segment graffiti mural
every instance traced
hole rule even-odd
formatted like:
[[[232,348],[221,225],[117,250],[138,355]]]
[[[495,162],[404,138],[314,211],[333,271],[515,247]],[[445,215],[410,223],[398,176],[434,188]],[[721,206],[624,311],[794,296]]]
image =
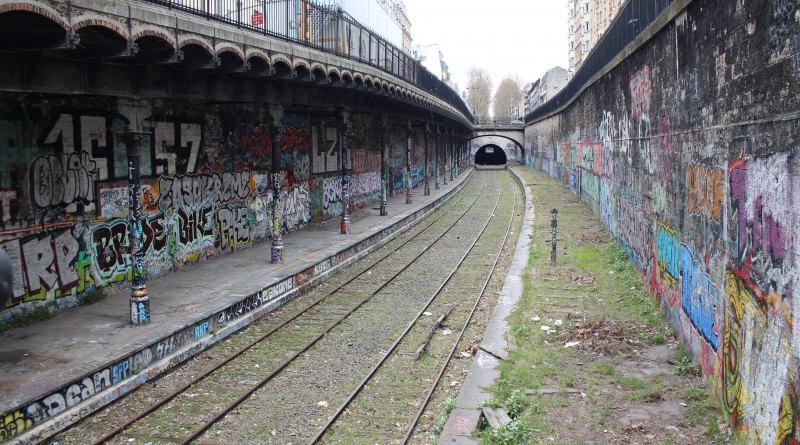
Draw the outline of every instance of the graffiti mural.
[[[719,222],[721,214],[723,201],[724,175],[721,169],[717,168],[712,170],[698,164],[694,164],[689,167],[686,180],[688,188],[687,209],[690,213],[701,215]]]
[[[674,17],[674,26],[665,26],[637,52],[628,55],[557,113],[533,118],[525,128],[526,149],[530,154],[529,164],[553,177],[582,199],[619,241],[649,285],[649,289],[728,411],[733,443],[800,444],[800,249],[800,159],[796,135],[797,118],[782,111],[796,108],[798,60],[797,2],[770,0],[758,5],[748,2],[690,6]],[[725,41],[738,38],[759,40],[769,46],[768,50],[734,54],[721,50]],[[749,24],[738,31],[723,31],[702,42],[693,37],[693,30],[720,27],[739,17],[748,17]],[[786,108],[765,110],[763,104],[787,101]],[[787,74],[792,82],[775,82],[777,72]],[[692,56],[705,49],[715,57],[697,58]]]
[[[132,279],[128,221],[129,198],[126,148],[116,134],[129,123],[111,101],[106,108],[85,113],[65,107],[31,104],[32,116],[16,121],[0,120],[0,146],[9,149],[0,154],[0,166],[10,174],[0,176],[0,242],[12,260],[15,276],[14,296],[9,307],[23,308],[27,302],[46,302]],[[144,146],[140,157],[144,269],[150,277],[158,277],[174,269],[268,240],[272,233],[271,140],[268,121],[255,113],[242,120],[234,107],[211,112],[171,109],[169,104],[140,110],[140,125],[150,133],[150,146]],[[291,117],[281,123],[287,127],[280,138],[281,164],[277,181],[283,230],[296,230],[308,224],[314,217],[325,218],[341,215],[342,197],[339,173],[338,132],[335,127],[311,127],[306,119]],[[375,149],[354,149],[352,163],[351,192],[354,209],[378,199],[380,188],[380,155]],[[330,177],[317,179],[312,176],[312,161],[322,160],[321,167]],[[63,307],[76,303],[76,299],[63,299],[59,304]],[[4,311],[6,318],[18,313]]]

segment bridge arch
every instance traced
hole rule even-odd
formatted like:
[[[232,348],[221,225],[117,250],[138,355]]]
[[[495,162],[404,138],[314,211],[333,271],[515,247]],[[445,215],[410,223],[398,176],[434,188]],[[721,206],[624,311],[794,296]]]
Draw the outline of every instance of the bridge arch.
[[[477,149],[475,149],[476,145],[472,145],[472,155],[477,156],[478,152],[488,146],[494,146],[502,149],[508,160],[517,161],[524,163],[525,162],[524,158],[525,154],[524,147],[520,141],[509,136],[497,133],[480,133],[482,134],[475,135],[467,139],[468,143],[480,138],[490,138],[490,140],[479,145]],[[511,141],[517,148],[510,153],[509,153],[499,145],[497,139]],[[477,163],[477,158],[475,158],[475,159]]]

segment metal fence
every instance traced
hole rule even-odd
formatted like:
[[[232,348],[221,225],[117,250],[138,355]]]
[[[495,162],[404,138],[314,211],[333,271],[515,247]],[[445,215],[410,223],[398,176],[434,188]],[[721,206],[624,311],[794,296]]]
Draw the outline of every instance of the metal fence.
[[[599,72],[644,30],[656,20],[675,0],[629,0],[623,6],[609,28],[592,50],[574,76],[562,90],[541,106],[532,111],[525,116],[525,122],[530,123],[548,115],[572,101],[589,82],[594,75]]]
[[[227,23],[244,29],[294,42],[369,64],[415,85],[453,106],[471,121],[472,116],[467,106],[455,91],[426,69],[415,59],[387,41],[365,26],[355,21],[339,8],[333,8],[331,1],[317,0],[144,0],[150,3],[159,4],[170,8],[205,17],[211,20]]]
[[[519,125],[523,124],[522,119],[518,117],[510,118],[495,118],[487,117],[485,118],[476,118],[473,120],[473,124],[478,125],[492,126],[493,125]]]

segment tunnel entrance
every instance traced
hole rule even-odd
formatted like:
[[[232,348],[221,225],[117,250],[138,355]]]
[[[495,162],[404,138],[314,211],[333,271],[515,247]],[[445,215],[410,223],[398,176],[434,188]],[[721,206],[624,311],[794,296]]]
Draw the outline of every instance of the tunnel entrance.
[[[507,157],[505,151],[497,145],[492,144],[481,147],[475,154],[475,165],[507,165]]]

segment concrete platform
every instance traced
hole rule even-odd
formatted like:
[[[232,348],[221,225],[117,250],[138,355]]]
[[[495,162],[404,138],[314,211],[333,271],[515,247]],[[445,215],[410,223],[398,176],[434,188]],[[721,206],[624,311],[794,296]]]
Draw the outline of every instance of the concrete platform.
[[[38,443],[240,329],[299,293],[327,278],[331,273],[379,247],[415,223],[461,188],[474,170],[469,169],[438,191],[431,185],[431,196],[422,196],[422,185],[413,190],[413,204],[406,204],[404,195],[389,200],[389,216],[380,217],[377,204],[357,211],[351,217],[351,235],[341,235],[338,218],[312,225],[284,237],[286,263],[282,265],[271,264],[270,243],[265,243],[177,271],[147,283],[151,304],[151,324],[133,327],[129,322],[129,288],[124,286],[100,302],[67,310],[42,323],[10,330],[0,335],[0,439],[15,443]]]
[[[492,398],[493,394],[485,389],[493,386],[500,373],[497,367],[513,347],[507,340],[508,326],[505,320],[516,305],[522,293],[523,277],[528,260],[533,227],[534,210],[529,189],[522,179],[515,175],[513,169],[509,169],[524,188],[526,206],[523,221],[514,256],[497,304],[486,330],[482,341],[456,400],[455,407],[451,413],[439,437],[438,444],[459,445],[477,445],[481,443],[480,439],[472,437],[478,425],[481,415],[481,405]]]

